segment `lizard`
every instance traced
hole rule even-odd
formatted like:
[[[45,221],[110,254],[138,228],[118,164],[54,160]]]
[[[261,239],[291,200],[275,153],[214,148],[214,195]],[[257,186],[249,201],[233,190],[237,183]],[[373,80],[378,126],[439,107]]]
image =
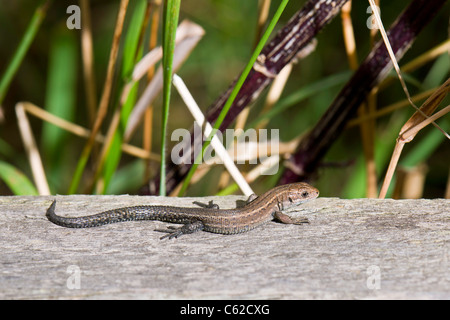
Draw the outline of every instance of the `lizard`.
[[[95,227],[118,222],[140,220],[157,220],[167,222],[184,224],[180,227],[169,227],[165,230],[156,230],[169,233],[159,239],[167,238],[171,239],[186,234],[190,234],[201,230],[214,233],[227,234],[236,234],[246,232],[274,219],[286,224],[300,224],[309,222],[304,218],[293,218],[286,215],[282,211],[318,197],[320,191],[306,183],[299,182],[275,187],[259,196],[251,195],[244,207],[232,209],[221,209],[211,202],[203,208],[191,207],[181,207],[158,205],[148,205],[125,207],[102,212],[93,215],[77,217],[67,217],[59,216],[55,213],[56,199],[52,203],[46,213],[47,219],[57,225],[70,228],[82,228]]]

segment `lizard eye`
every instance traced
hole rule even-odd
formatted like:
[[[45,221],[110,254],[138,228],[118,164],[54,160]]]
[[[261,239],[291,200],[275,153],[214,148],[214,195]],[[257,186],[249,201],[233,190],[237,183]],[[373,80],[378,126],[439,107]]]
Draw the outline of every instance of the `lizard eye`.
[[[309,193],[307,191],[303,191],[301,194],[302,197],[305,198],[309,196]]]

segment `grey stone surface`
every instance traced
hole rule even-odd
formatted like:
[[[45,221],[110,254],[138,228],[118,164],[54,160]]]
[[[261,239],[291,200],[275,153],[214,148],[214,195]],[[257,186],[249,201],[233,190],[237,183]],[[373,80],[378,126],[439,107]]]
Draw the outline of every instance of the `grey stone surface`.
[[[171,240],[158,240],[162,234],[153,230],[165,228],[168,223],[153,221],[127,222],[87,229],[67,229],[52,224],[45,218],[45,213],[53,198],[58,200],[56,211],[59,215],[75,216],[91,214],[118,207],[142,204],[159,204],[193,206],[193,198],[171,198],[124,196],[90,196],[79,195],[48,197],[0,197],[0,299],[123,299],[132,298],[155,299],[379,299],[450,299],[449,251],[450,229],[450,200],[387,200],[320,198],[295,208],[291,213],[308,217],[311,223],[304,225],[288,225],[272,222],[250,232],[232,236],[200,232]],[[206,203],[213,198],[222,208],[233,207],[244,197],[195,198]]]

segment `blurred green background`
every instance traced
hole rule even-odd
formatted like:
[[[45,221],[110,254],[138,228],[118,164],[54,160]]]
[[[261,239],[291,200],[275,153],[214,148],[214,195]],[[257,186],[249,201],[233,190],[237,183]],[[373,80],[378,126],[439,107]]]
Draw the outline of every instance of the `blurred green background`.
[[[0,161],[10,165],[32,180],[31,171],[18,130],[14,107],[18,101],[29,101],[81,126],[89,127],[82,71],[79,30],[68,30],[66,8],[74,2],[59,0],[53,1],[41,26],[10,86],[2,105],[0,123]],[[258,0],[182,0],[179,21],[189,19],[203,27],[207,32],[178,73],[183,78],[200,107],[204,110],[218,97],[241,72],[251,55],[255,41]],[[313,184],[321,190],[321,196],[364,197],[364,172],[362,164],[362,150],[359,129],[355,127],[345,131],[323,161],[348,165],[320,167]],[[303,88],[337,75],[350,76],[343,40],[341,21],[339,16],[319,34],[317,48],[312,54],[295,65],[281,99],[289,98]],[[36,138],[52,193],[66,194],[85,140],[44,124],[41,120],[29,116],[33,132]],[[412,166],[425,162],[428,168],[424,190],[424,198],[443,197],[449,171],[450,155],[449,141],[430,125],[419,133],[414,141],[405,147],[401,160]],[[328,107],[345,82],[341,82],[294,104],[284,112],[272,117],[266,128],[278,128],[283,142],[292,139],[313,126]],[[8,66],[38,4],[36,0],[2,1],[0,8],[0,77]],[[91,0],[91,7],[97,92],[99,97],[103,88],[119,1],[103,0]],[[397,135],[405,120],[415,112],[411,106],[377,119],[377,147],[376,152],[380,167],[378,178],[381,182]],[[401,66],[448,39],[450,7],[448,2],[435,18],[422,32],[412,47],[400,62]],[[413,95],[440,85],[449,77],[449,54],[445,54],[407,75],[409,91]],[[107,193],[135,193],[142,185],[144,161],[123,155]],[[369,18],[367,1],[354,1],[352,11],[359,62],[365,58],[370,49],[369,32],[366,23]],[[169,135],[176,128],[191,128],[192,118],[177,93],[173,90],[169,123]],[[214,168],[203,181],[189,189],[189,195],[208,195],[218,191],[217,184],[222,168]],[[398,81],[394,81],[378,95],[378,108],[406,99]],[[381,1],[383,23],[387,28],[410,1]],[[156,99],[153,123],[153,151],[159,153],[161,99]],[[277,26],[282,27],[305,1],[290,1]],[[262,178],[252,185],[259,194],[275,183],[274,177]],[[249,121],[255,118],[263,105],[265,94],[251,108]],[[0,195],[17,194],[4,181],[0,181]],[[131,0],[126,19],[126,29],[139,0]],[[449,132],[449,115],[448,115],[437,122]],[[138,133],[130,143],[140,145],[142,133]],[[113,101],[117,100],[119,89],[117,80],[113,92]],[[112,115],[110,111],[103,127],[104,134]],[[269,19],[280,2],[273,1]],[[155,173],[160,167],[156,164],[151,167]],[[448,97],[441,105],[449,104]]]

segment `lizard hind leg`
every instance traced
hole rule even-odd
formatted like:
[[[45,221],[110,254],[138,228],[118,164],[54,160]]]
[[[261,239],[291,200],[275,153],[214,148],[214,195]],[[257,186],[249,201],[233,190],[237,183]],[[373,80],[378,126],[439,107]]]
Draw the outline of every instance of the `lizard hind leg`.
[[[167,234],[161,237],[160,240],[162,240],[166,238],[172,239],[185,234],[190,234],[204,229],[204,223],[199,220],[195,220],[180,227],[176,227],[170,226],[165,230],[155,230],[157,231],[166,232]]]

